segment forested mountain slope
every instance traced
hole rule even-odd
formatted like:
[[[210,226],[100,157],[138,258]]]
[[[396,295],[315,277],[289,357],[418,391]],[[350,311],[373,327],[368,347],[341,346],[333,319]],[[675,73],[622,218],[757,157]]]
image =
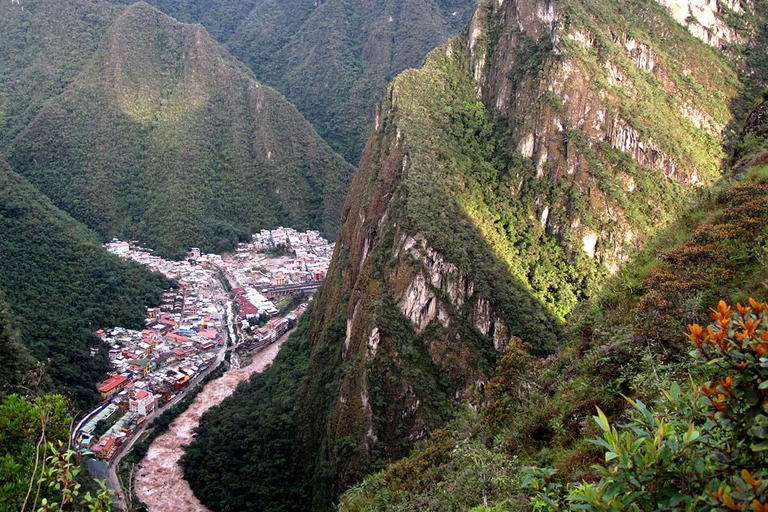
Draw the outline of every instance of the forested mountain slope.
[[[21,384],[26,385],[34,366],[34,361],[26,347],[21,344],[19,333],[11,323],[9,308],[2,295],[0,295],[0,357],[3,363],[0,369],[0,399],[4,398],[14,387]]]
[[[376,111],[373,130],[348,197],[332,266],[308,324],[289,344],[291,353],[205,418],[185,460],[185,474],[202,500],[215,510],[296,508],[310,496],[314,509],[325,510],[337,494],[371,470],[402,455],[416,441],[451,417],[457,404],[475,396],[495,374],[499,355],[516,346],[535,356],[546,355],[563,341],[563,324],[579,302],[594,297],[606,278],[721,177],[725,141],[735,134],[732,106],[743,101],[739,66],[691,34],[655,1],[603,2],[588,0],[481,2],[465,33],[430,54],[422,69],[405,71],[393,82]],[[222,442],[221,433],[236,427],[247,433],[245,445]],[[223,478],[225,492],[209,478],[220,472],[250,475],[245,481]],[[276,489],[276,474],[295,483],[290,489]],[[244,407],[259,402],[259,414],[243,414]],[[269,450],[260,445],[258,439],[270,439]]]
[[[78,76],[44,106],[31,123],[8,145],[8,158],[16,170],[36,185],[60,207],[105,237],[120,236],[141,239],[166,255],[179,256],[192,244],[209,251],[228,249],[252,230],[284,223],[300,228],[317,228],[334,237],[352,169],[316,133],[308,122],[277,92],[256,82],[250,73],[211,38],[201,25],[184,25],[141,2],[121,10],[104,3],[98,14],[114,18],[99,40],[95,51],[87,60],[78,52],[90,50],[91,42],[80,41],[71,52],[84,62]],[[93,18],[79,0],[64,3],[86,20]],[[30,26],[31,42],[44,37],[69,39],[65,35],[38,33]],[[32,44],[20,54],[44,52],[46,46]],[[43,11],[41,21],[49,18]]]
[[[3,375],[0,385],[25,383],[38,377],[27,373],[35,369],[25,354],[9,347],[16,345],[20,333],[21,342],[36,359],[45,364],[45,372],[57,388],[72,395],[80,406],[97,398],[95,385],[110,368],[106,353],[101,349],[91,352],[90,334],[99,328],[117,325],[141,329],[145,315],[145,305],[158,304],[160,291],[171,284],[159,274],[151,274],[139,265],[121,260],[105,251],[94,234],[83,225],[52,205],[50,201],[19,175],[13,172],[5,161],[0,161],[0,293],[8,303],[10,318],[3,307],[0,316],[0,346],[14,355],[17,364],[3,358]]]
[[[766,241],[768,218],[768,106],[765,102],[752,112],[740,136],[740,154],[733,172],[697,200],[695,206],[659,234],[616,275],[596,300],[581,305],[565,330],[563,350],[545,361],[524,356],[517,347],[503,355],[495,377],[475,399],[476,410],[467,410],[408,456],[344,494],[339,510],[346,512],[368,510],[465,510],[484,503],[506,510],[529,510],[537,500],[549,499],[549,506],[579,506],[587,500],[580,481],[598,482],[604,475],[594,469],[600,466],[617,466],[615,482],[632,476],[632,485],[614,484],[613,492],[603,492],[595,500],[625,499],[632,490],[631,485],[643,489],[637,496],[648,504],[682,510],[692,502],[695,510],[716,508],[724,492],[714,495],[722,481],[733,495],[731,510],[744,499],[734,487],[732,475],[717,469],[717,463],[728,464],[728,442],[704,438],[706,430],[725,417],[711,413],[698,419],[685,402],[701,396],[702,382],[721,379],[727,369],[690,356],[697,349],[684,335],[687,325],[708,324],[719,300],[750,307],[749,297],[764,297],[768,294]],[[591,419],[598,407],[619,425],[631,422],[634,429],[640,424],[626,396],[656,406],[667,444],[658,443],[658,459],[639,445],[633,449],[651,463],[628,468],[621,461],[607,457],[605,446],[588,441],[603,434]],[[766,450],[750,452],[747,445],[738,447],[746,458],[736,463],[742,479],[747,467],[758,478],[767,466]],[[692,424],[702,433],[703,441],[694,446],[674,444]],[[755,486],[756,503],[768,501],[768,487]],[[567,502],[565,485],[574,484]],[[657,478],[658,486],[642,477]],[[692,457],[695,469],[686,466]],[[701,492],[708,485],[713,493]],[[677,466],[670,472],[669,460]]]
[[[357,163],[369,133],[375,105],[385,91],[387,83],[404,69],[419,66],[427,53],[461,30],[475,8],[475,0],[375,0],[361,2],[357,0],[219,0],[212,2],[196,0],[152,0],[152,4],[182,21],[201,23],[238,58],[252,69],[258,79],[277,88],[296,106],[326,140],[351,163]]]
[[[102,35],[123,7],[106,0],[28,0],[24,2],[0,1],[0,98],[0,151],[7,152],[15,136],[32,121],[45,102],[61,93],[77,74],[96,49]]]

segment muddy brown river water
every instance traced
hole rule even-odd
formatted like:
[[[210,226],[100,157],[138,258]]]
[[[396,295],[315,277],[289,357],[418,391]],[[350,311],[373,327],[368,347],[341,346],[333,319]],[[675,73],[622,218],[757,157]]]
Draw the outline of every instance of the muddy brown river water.
[[[253,374],[263,371],[274,359],[282,342],[286,340],[289,332],[274,344],[255,354],[252,363],[246,367],[226,372],[222,377],[208,383],[189,408],[172,423],[169,431],[155,440],[149,449],[146,456],[136,468],[135,485],[136,496],[145,504],[150,512],[208,512],[207,508],[200,503],[183,477],[178,462],[183,454],[183,447],[191,442],[192,434],[204,412],[220,403],[234,392],[239,382],[245,380]]]

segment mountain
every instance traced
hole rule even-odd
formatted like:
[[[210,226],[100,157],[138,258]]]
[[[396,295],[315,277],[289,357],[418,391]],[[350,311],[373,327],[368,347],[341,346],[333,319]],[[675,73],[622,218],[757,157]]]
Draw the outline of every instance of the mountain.
[[[768,104],[763,103],[750,114],[739,138],[742,154],[730,174],[668,228],[662,231],[613,278],[598,299],[582,305],[567,328],[564,347],[547,361],[527,360],[515,351],[505,354],[478,408],[449,423],[409,455],[345,493],[338,510],[415,510],[466,510],[481,503],[522,511],[533,498],[545,495],[553,503],[564,503],[561,487],[571,482],[596,482],[605,476],[595,469],[609,463],[602,445],[592,443],[596,432],[591,417],[598,407],[619,424],[631,420],[632,403],[656,404],[677,391],[678,411],[685,411],[683,431],[693,424],[688,402],[708,379],[717,380],[721,371],[712,372],[712,365],[687,355],[694,346],[683,334],[684,325],[707,324],[719,300],[750,305],[749,297],[765,297],[767,285],[765,228],[768,217]],[[699,446],[686,446],[675,458],[681,473],[667,473],[659,480],[664,487],[677,486],[677,495],[651,487],[640,495],[656,500],[654,507],[669,499],[677,500],[677,510],[704,485],[719,486],[723,475],[711,475],[711,461],[699,467],[702,475],[687,473],[684,451],[694,451],[693,458],[703,462],[707,458],[695,451],[720,452],[722,442],[704,442]],[[754,474],[766,467],[766,451],[751,453],[745,448],[747,460],[740,460],[739,473],[749,468]],[[672,411],[661,409],[656,417],[665,425],[665,437],[673,444],[680,428]],[[695,421],[696,428],[706,431],[709,417]],[[705,492],[697,508],[711,508]],[[624,499],[619,485],[612,496]],[[582,501],[573,491],[571,505]],[[659,472],[666,464],[658,457]]]
[[[9,146],[18,133],[29,124],[47,101],[59,95],[78,73],[84,64],[95,51],[104,32],[122,8],[105,0],[66,0],[59,2],[39,0],[29,0],[24,2],[8,1],[0,2],[0,104],[0,151],[7,153]]]
[[[370,2],[343,0],[278,2],[269,0],[256,3],[251,13],[227,42],[227,46],[263,80],[278,87],[317,128],[319,133],[350,162],[357,163],[368,135],[373,118],[374,106],[386,89],[386,84],[404,69],[420,65],[425,55],[461,29],[474,8],[474,0],[377,0]]]
[[[203,26],[181,24],[146,4],[139,3],[123,9],[100,38],[97,49],[61,94],[49,100],[27,127],[14,139],[7,156],[15,169],[43,191],[55,204],[106,237],[119,236],[143,240],[164,255],[179,256],[192,244],[211,252],[228,249],[255,229],[287,223],[298,228],[319,228],[334,237],[352,169],[314,131],[307,121],[277,92],[256,82],[250,73],[209,37]]]
[[[8,389],[26,382],[34,367],[34,361],[26,347],[21,344],[19,333],[11,324],[9,308],[5,300],[0,296],[0,355],[4,364],[0,368],[0,397],[4,397]]]
[[[7,308],[0,302],[0,350],[13,355],[12,359],[3,358],[3,375],[0,384],[12,386],[39,380],[36,368],[26,352],[45,365],[46,380],[50,379],[56,388],[73,396],[80,407],[96,399],[95,383],[102,379],[110,367],[104,348],[96,349],[89,337],[96,329],[117,325],[141,329],[147,305],[157,304],[161,290],[171,284],[159,274],[151,274],[140,265],[121,260],[105,251],[94,233],[57,208],[30,184],[12,170],[4,160],[0,161],[0,266],[0,293],[7,302]],[[19,338],[26,350],[18,349]]]
[[[286,356],[204,419],[184,460],[185,474],[197,495],[213,510],[291,510],[310,499],[314,510],[325,510],[341,492],[371,471],[407,453],[414,443],[449,421],[468,402],[474,406],[508,353],[515,354],[508,366],[550,354],[568,338],[567,323],[578,304],[591,300],[632,257],[720,179],[726,144],[735,140],[751,75],[741,61],[701,41],[673,18],[666,7],[650,0],[617,3],[589,0],[493,1],[481,2],[464,33],[431,53],[421,69],[402,72],[388,89],[375,114],[374,127],[348,195],[333,263],[306,326],[286,345]],[[719,39],[740,52],[760,30],[743,27],[738,37]],[[246,441],[222,443],[222,433],[237,428]],[[277,480],[291,480],[290,489],[278,489]],[[707,307],[704,297],[696,297],[696,310]],[[225,473],[214,485],[211,474]],[[259,413],[246,412],[256,402]]]
[[[240,60],[250,67],[258,79],[277,88],[292,102],[330,144],[350,162],[358,162],[372,123],[375,104],[384,92],[389,81],[404,69],[420,65],[427,53],[461,30],[475,8],[475,0],[375,0],[362,2],[354,0],[247,0],[218,0],[213,2],[196,0],[152,0],[153,5],[182,21],[201,23]]]

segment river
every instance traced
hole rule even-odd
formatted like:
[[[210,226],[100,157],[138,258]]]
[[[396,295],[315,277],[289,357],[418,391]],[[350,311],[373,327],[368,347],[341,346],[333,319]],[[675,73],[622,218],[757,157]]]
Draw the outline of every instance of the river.
[[[183,454],[183,447],[192,441],[192,434],[204,412],[220,403],[234,392],[239,382],[245,380],[253,374],[263,371],[273,360],[280,346],[290,335],[289,331],[275,343],[255,354],[250,365],[244,368],[228,371],[221,377],[208,383],[189,408],[173,421],[168,432],[154,441],[136,470],[135,485],[136,496],[145,504],[150,512],[208,512],[207,508],[200,503],[183,477],[178,461]]]

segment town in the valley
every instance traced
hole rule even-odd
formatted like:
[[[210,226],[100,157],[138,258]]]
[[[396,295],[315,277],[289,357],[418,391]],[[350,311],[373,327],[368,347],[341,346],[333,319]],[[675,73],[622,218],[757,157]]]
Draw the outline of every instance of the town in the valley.
[[[80,451],[90,451],[97,457],[110,461],[164,408],[175,403],[210,371],[226,360],[230,364],[227,351],[244,356],[272,344],[292,328],[306,308],[312,294],[324,281],[334,247],[316,231],[299,232],[283,227],[272,230],[263,230],[253,235],[250,243],[240,243],[234,253],[221,255],[204,253],[193,247],[183,261],[166,261],[138,243],[116,240],[104,245],[108,251],[123,258],[138,262],[172,280],[178,286],[164,292],[159,308],[148,308],[144,329],[137,332],[120,327],[96,331],[96,335],[107,345],[113,373],[97,387],[104,401],[82,419],[75,432],[75,440]],[[241,358],[234,356],[231,364],[236,364]]]

